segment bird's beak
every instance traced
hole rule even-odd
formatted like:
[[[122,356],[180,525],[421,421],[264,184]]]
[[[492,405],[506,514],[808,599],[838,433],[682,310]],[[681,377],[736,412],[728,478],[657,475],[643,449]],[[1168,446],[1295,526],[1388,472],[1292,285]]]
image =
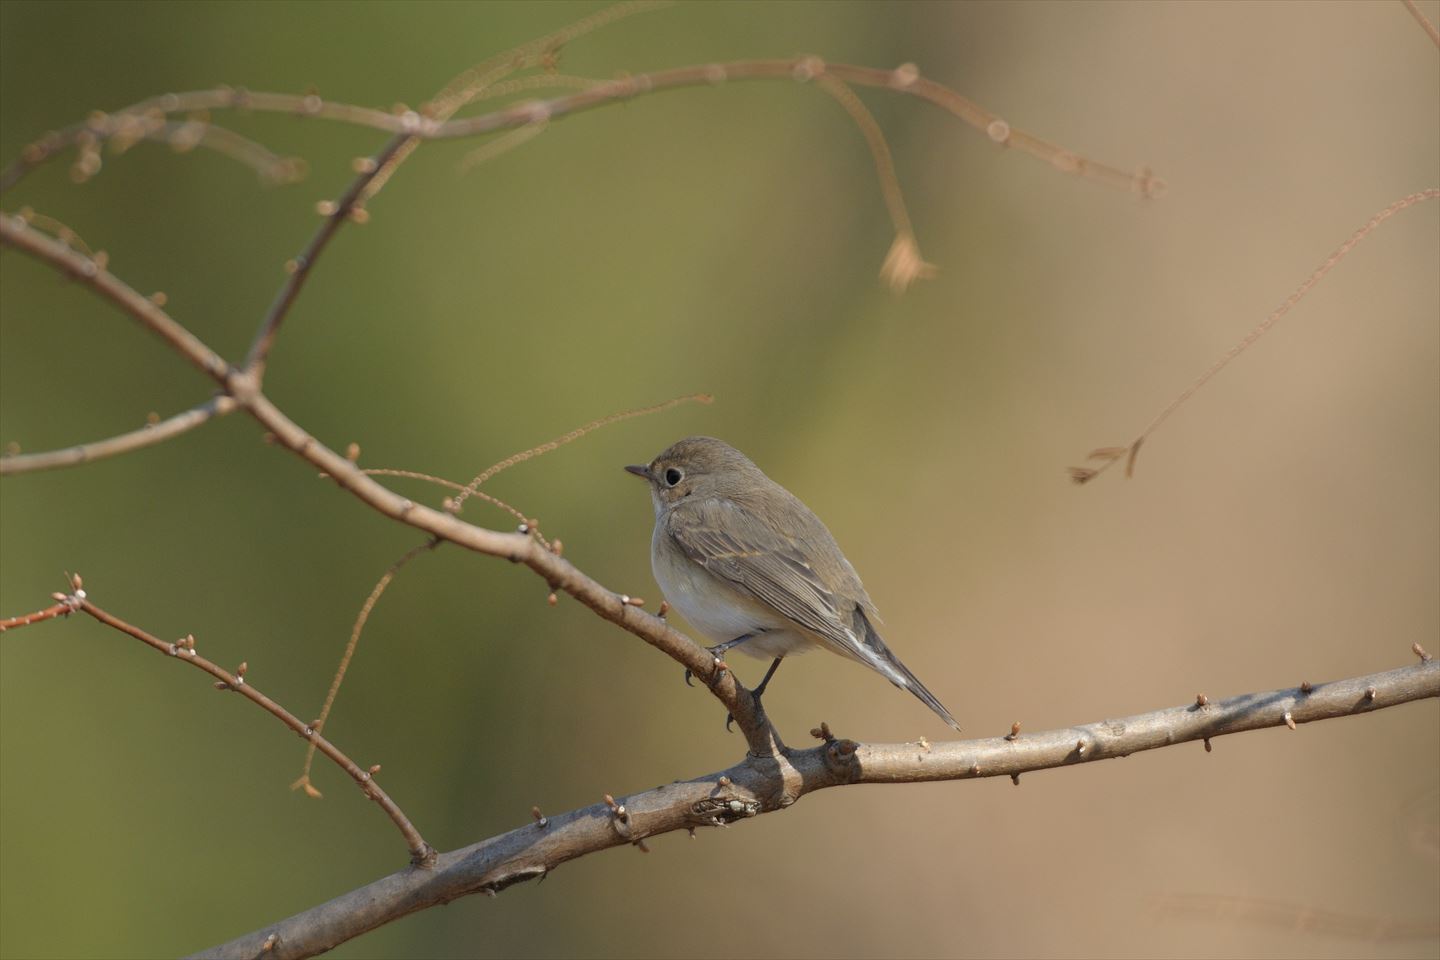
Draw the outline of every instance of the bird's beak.
[[[648,480],[650,476],[649,465],[628,465],[623,468],[628,472]]]

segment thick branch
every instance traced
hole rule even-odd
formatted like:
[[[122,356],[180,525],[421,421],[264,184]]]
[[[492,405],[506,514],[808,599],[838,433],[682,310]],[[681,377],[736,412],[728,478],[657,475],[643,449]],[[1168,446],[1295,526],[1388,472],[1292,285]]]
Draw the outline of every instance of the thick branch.
[[[1334,682],[1244,695],[1217,702],[1184,706],[1029,735],[937,743],[863,744],[842,740],[769,758],[749,757],[727,770],[556,816],[439,856],[432,870],[405,869],[299,914],[198,954],[202,957],[229,958],[293,958],[313,956],[402,916],[473,893],[493,894],[516,883],[539,878],[566,862],[598,851],[682,829],[727,824],[789,807],[807,792],[853,783],[896,783],[1006,776],[1077,764],[1246,731],[1359,714],[1440,695],[1440,662],[1424,660],[1406,668]]]

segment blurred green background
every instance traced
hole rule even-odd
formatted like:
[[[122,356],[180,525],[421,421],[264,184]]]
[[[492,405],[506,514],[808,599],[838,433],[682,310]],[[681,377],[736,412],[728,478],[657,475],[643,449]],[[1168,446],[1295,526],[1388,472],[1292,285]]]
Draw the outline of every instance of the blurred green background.
[[[885,68],[908,61],[1026,130],[1125,169],[1148,162],[1172,189],[1157,203],[1063,175],[908,97],[862,91],[890,139],[924,254],[943,271],[897,300],[876,279],[892,235],[860,134],[817,89],[779,82],[673,92],[563,120],[523,147],[461,176],[467,142],[426,145],[329,250],[282,333],[266,386],[276,403],[334,448],[359,442],[364,462],[460,478],[597,416],[704,389],[718,400],[618,425],[496,477],[488,489],[536,516],[576,563],[615,589],[659,599],[648,568],[650,503],[621,468],[692,432],[726,437],[825,517],[884,611],[889,641],[975,736],[1089,721],[1210,697],[1389,669],[1440,634],[1439,203],[1404,212],[1353,253],[1293,314],[1154,436],[1129,482],[1116,473],[1077,490],[1063,471],[1094,446],[1123,443],[1377,209],[1440,178],[1440,56],[1400,4],[704,4],[686,4],[619,23],[566,49],[563,70],[587,76],[797,52]],[[1440,711],[1432,701],[1353,720],[1268,732],[1009,781],[835,790],[741,827],[586,857],[536,884],[422,913],[339,948],[337,957],[764,956],[1435,956],[1440,909]],[[388,822],[328,765],[317,768],[323,802],[290,792],[302,745],[262,713],[84,617],[7,634],[0,643],[0,956],[171,956],[232,937],[400,868],[406,854]],[[446,547],[407,568],[376,609],[328,732],[361,763],[383,762],[385,785],[435,845],[450,849],[527,822],[532,803],[552,813],[730,765],[744,750],[716,704],[665,659],[514,566]],[[77,569],[96,602],[168,639],[193,631],[201,648],[304,716],[316,713],[359,604],[387,565],[421,538],[343,495],[236,415],[168,444],[76,469],[4,478],[0,486],[0,614],[34,610]],[[0,158],[49,129],[165,91],[236,85],[383,106],[421,102],[466,66],[600,9],[592,4],[0,3]],[[173,316],[237,359],[293,257],[378,133],[282,116],[217,114],[215,119],[310,163],[308,181],[273,189],[225,158],[141,144],[78,187],[55,162],[5,196],[73,226],[136,289],[166,291]],[[109,436],[203,400],[210,385],[117,311],[21,255],[0,253],[0,440],[33,451]],[[900,740],[947,733],[921,705],[856,665],[817,655],[787,668],[766,703],[792,744],[821,719],[855,739]],[[473,501],[467,518],[508,528],[510,520]],[[1419,923],[1419,936],[1384,936],[1385,922]]]

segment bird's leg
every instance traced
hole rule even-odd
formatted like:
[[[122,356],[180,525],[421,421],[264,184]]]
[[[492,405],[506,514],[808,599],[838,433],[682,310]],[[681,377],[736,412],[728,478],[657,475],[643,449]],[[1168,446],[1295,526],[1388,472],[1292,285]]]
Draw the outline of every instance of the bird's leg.
[[[763,713],[763,708],[760,702],[760,698],[782,661],[784,657],[776,657],[770,666],[759,684],[750,692],[757,708],[757,712]],[[726,728],[728,732],[733,722],[733,715],[727,714]]]
[[[730,640],[707,648],[707,649],[717,661],[730,649],[754,637],[755,633],[747,633]],[[694,673],[687,668],[684,675],[686,684],[692,686],[691,679]]]

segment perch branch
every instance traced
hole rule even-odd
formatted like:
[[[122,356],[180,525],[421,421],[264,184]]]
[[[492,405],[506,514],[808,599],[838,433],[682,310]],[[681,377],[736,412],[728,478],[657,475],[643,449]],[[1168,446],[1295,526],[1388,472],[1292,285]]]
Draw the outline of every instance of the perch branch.
[[[787,808],[808,792],[854,783],[905,783],[1007,776],[1095,761],[1247,731],[1361,714],[1425,698],[1440,697],[1440,661],[1424,660],[1400,669],[1338,681],[1256,693],[1033,734],[935,743],[866,744],[831,738],[823,746],[766,757],[748,757],[730,769],[546,818],[458,850],[439,854],[432,870],[405,869],[303,912],[196,955],[207,958],[289,958],[311,957],[405,915],[475,893],[495,894],[513,884],[543,877],[564,863],[598,851],[679,830],[724,825]]]
[[[707,682],[710,691],[725,705],[745,737],[751,753],[765,757],[785,748],[755,699],[714,656],[663,620],[631,605],[628,596],[612,591],[552,552],[529,533],[503,533],[471,525],[446,512],[419,505],[380,484],[345,457],[326,446],[283,413],[260,390],[253,376],[232,366],[150,300],[89,259],[25,224],[20,218],[0,215],[0,245],[12,246],[65,273],[119,307],[156,334],[193,365],[216,381],[247,413],[271,433],[277,443],[295,453],[381,514],[470,550],[524,564],[550,584],[552,590],[563,590],[606,619],[646,641]]]

